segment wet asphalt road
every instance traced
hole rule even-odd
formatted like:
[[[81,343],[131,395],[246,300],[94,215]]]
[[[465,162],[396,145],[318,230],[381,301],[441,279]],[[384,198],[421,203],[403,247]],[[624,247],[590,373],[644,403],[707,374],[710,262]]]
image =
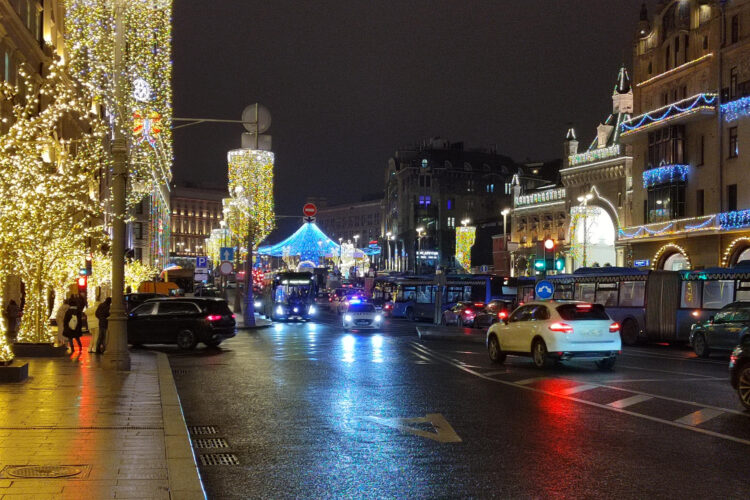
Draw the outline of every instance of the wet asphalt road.
[[[412,323],[393,319],[379,332],[344,332],[333,315],[308,324],[281,324],[251,332],[243,331],[216,350],[203,347],[187,354],[167,347],[188,426],[216,426],[216,434],[192,436],[196,438],[224,438],[228,448],[195,448],[196,456],[219,453],[234,454],[239,464],[200,466],[208,498],[451,498],[464,497],[539,498],[556,497],[579,498],[747,498],[750,494],[750,413],[744,412],[727,380],[727,359],[698,360],[686,349],[654,345],[627,349],[612,372],[601,372],[589,363],[565,363],[543,372],[532,367],[530,359],[509,357],[505,365],[491,365],[482,345],[440,341],[419,342]]]

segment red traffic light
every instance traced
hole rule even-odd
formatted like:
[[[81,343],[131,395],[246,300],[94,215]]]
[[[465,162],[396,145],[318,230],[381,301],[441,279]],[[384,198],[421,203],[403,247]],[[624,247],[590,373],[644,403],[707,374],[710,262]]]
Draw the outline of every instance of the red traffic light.
[[[87,276],[85,275],[81,276],[77,279],[78,288],[81,289],[85,289],[87,286]]]
[[[553,250],[555,247],[555,241],[552,239],[547,239],[544,241],[544,245],[545,249],[549,250]]]

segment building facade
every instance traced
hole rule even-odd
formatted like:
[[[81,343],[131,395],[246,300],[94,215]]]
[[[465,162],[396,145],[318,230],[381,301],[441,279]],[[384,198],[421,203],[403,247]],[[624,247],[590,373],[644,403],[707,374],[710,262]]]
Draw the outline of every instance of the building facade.
[[[173,186],[170,198],[171,212],[171,228],[170,255],[176,257],[190,257],[206,255],[205,240],[210,237],[211,231],[220,227],[220,223],[223,217],[222,210],[222,200],[229,195],[225,190],[181,186]]]
[[[492,226],[492,235],[502,232],[502,210],[512,206],[512,183],[515,175],[527,187],[543,185],[543,169],[539,166],[522,167],[493,149],[473,150],[465,149],[462,143],[452,143],[443,139],[431,139],[413,148],[398,150],[389,161],[386,169],[383,225],[381,236],[382,246],[389,245],[390,260],[386,266],[392,269],[430,271],[438,267],[449,270],[459,270],[456,258],[456,233],[469,233],[472,229],[460,230],[462,226],[477,228]],[[474,246],[486,247],[487,265],[492,262],[493,245],[491,235],[479,239],[474,232],[471,236]]]
[[[356,236],[357,247],[365,247],[372,241],[378,241],[381,235],[383,206],[383,199],[377,199],[363,202],[322,207],[318,209],[316,222],[322,231],[335,241],[354,241]]]
[[[621,140],[632,148],[633,166],[632,224],[618,231],[619,245],[627,245],[627,262],[657,269],[679,270],[731,265],[738,261],[750,258],[750,184],[741,182],[746,174],[748,153],[745,147],[750,139],[750,0],[721,1],[684,0],[659,3],[653,18],[643,9],[634,46],[634,103],[636,115],[621,125]]]

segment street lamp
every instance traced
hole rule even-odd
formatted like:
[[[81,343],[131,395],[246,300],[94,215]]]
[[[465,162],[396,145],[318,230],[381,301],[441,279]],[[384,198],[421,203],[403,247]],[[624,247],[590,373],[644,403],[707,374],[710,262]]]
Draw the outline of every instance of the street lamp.
[[[425,228],[422,226],[416,228],[418,246],[417,251],[415,258],[415,272],[418,272],[419,266],[419,262],[421,250],[421,243],[422,237],[426,236]]]
[[[587,256],[588,236],[587,221],[588,215],[587,208],[587,204],[593,197],[593,193],[587,193],[577,198],[578,202],[582,204],[583,208],[583,217],[584,235],[583,258],[583,267],[587,267]]]
[[[503,217],[503,243],[504,241],[503,249],[509,257],[510,256],[508,249],[507,226],[506,227],[507,216],[510,212],[510,208],[505,208],[500,212]],[[509,272],[512,270],[511,259],[508,259],[509,268]]]
[[[471,221],[469,218],[465,218],[460,221],[462,225],[462,226],[466,227]]]
[[[385,236],[385,243],[387,247],[387,249],[386,268],[390,268],[391,266],[391,261],[390,240],[392,236],[392,232],[388,231]]]

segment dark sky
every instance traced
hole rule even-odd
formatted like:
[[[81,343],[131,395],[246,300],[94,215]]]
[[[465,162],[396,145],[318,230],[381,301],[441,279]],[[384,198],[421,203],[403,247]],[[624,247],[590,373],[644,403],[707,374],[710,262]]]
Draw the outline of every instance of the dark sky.
[[[611,93],[621,61],[632,66],[632,42],[638,18],[641,0],[174,0],[174,116],[238,119],[244,106],[259,101],[272,112],[273,149],[276,154],[276,212],[298,215],[306,196],[327,196],[331,202],[358,201],[363,194],[382,191],[385,163],[397,148],[436,135],[473,146],[492,144],[517,161],[550,159],[562,155],[562,142],[568,123],[573,122],[583,143],[592,140],[598,123],[611,111]],[[240,146],[241,124],[210,125],[175,130],[175,179],[216,186],[226,185],[226,151]]]

